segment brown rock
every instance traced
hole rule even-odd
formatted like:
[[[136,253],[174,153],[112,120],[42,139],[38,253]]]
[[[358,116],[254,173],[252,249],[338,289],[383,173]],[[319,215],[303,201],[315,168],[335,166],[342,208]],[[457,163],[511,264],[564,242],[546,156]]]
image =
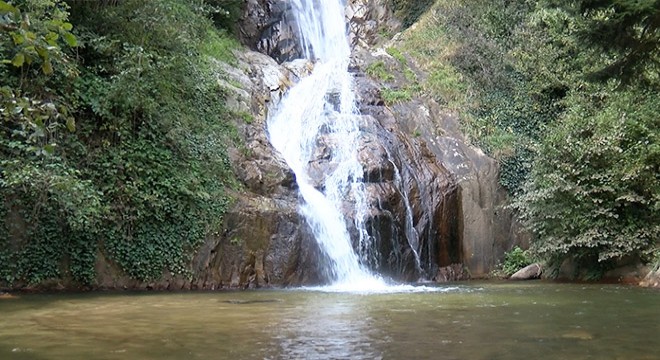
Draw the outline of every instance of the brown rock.
[[[9,293],[0,292],[0,300],[5,300],[18,299],[18,297]]]
[[[511,280],[528,280],[537,279],[541,277],[542,271],[542,266],[537,263],[526,266],[522,269],[521,269],[508,278]]]
[[[462,264],[454,264],[441,268],[439,268],[437,273],[433,280],[439,283],[444,283],[448,282],[469,280],[470,278],[469,272],[466,269]]]
[[[651,271],[646,275],[646,277],[638,284],[643,287],[660,288],[660,269],[656,269]]]

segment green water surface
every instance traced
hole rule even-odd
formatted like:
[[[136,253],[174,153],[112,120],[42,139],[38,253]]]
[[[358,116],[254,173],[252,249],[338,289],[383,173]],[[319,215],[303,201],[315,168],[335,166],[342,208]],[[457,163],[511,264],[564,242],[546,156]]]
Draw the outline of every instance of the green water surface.
[[[16,299],[0,299],[0,359],[264,359],[621,359],[660,359],[660,291],[613,285],[582,285],[533,282],[534,283],[468,284],[429,293],[353,294],[298,290],[195,293],[111,293],[23,295]]]

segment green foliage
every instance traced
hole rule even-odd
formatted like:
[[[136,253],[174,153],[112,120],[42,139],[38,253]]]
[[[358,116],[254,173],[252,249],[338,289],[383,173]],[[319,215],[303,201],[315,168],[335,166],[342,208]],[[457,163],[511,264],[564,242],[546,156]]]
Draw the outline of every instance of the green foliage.
[[[31,73],[38,72],[48,75],[54,74],[54,65],[66,65],[66,59],[61,50],[61,45],[72,47],[77,46],[77,39],[71,32],[73,26],[68,20],[67,4],[60,0],[18,0],[16,1],[0,1],[0,8],[2,36],[2,47],[0,47],[3,66],[10,64],[15,68],[21,71],[20,82],[23,83],[29,79]]]
[[[407,60],[403,54],[400,50],[394,47],[388,47],[386,50],[387,54],[388,54],[398,61],[401,66],[407,66],[408,64]]]
[[[238,22],[237,21],[241,15],[241,11],[245,3],[243,0],[204,0],[204,2],[207,6],[207,10],[210,14],[216,26],[233,31],[237,31],[236,26]]]
[[[55,145],[53,140],[57,132],[64,127],[71,131],[75,130],[75,120],[69,115],[70,107],[66,101],[57,101],[58,91],[52,89],[53,82],[71,78],[76,75],[75,69],[70,63],[70,58],[63,52],[63,48],[77,46],[77,39],[71,32],[72,24],[68,22],[67,5],[61,1],[39,0],[8,2],[0,1],[0,74],[4,80],[0,84],[0,114],[2,118],[4,141],[12,140],[8,144],[12,151],[25,151],[37,153],[52,153]]]
[[[660,136],[657,130],[660,125],[660,104],[654,94],[641,91],[626,91],[610,98],[598,109],[593,109],[591,103],[577,95],[572,99],[575,103],[565,118],[550,129],[541,146],[542,156],[535,161],[531,178],[524,195],[517,200],[516,205],[537,237],[534,248],[537,253],[547,256],[572,257],[581,265],[612,262],[625,256],[649,257],[660,238],[660,183],[657,178],[660,171]]]
[[[371,77],[386,81],[390,81],[394,79],[394,75],[392,73],[391,69],[388,68],[384,61],[376,61],[366,66],[365,72]]]
[[[500,265],[499,269],[504,275],[508,277],[512,275],[521,269],[529,265],[533,262],[529,253],[527,250],[523,250],[517,246],[508,252],[504,256],[504,261]]]
[[[660,63],[660,3],[656,0],[623,1],[619,0],[583,0],[579,1],[560,2],[565,9],[572,12],[574,17],[578,17],[585,23],[578,35],[584,41],[585,45],[593,48],[598,54],[607,59],[604,65],[590,75],[594,78],[604,80],[616,78],[626,83],[633,81],[650,80],[647,76],[657,71]]]
[[[400,45],[429,76],[420,83],[425,93],[447,106],[462,110],[464,130],[471,140],[500,162],[500,182],[516,198],[514,206],[536,236],[531,250],[548,261],[559,264],[568,257],[575,259],[578,266],[595,276],[620,259],[630,257],[650,261],[650,255],[659,245],[657,130],[660,105],[654,96],[660,88],[658,53],[658,1],[544,1],[538,2],[497,0],[486,3],[474,0],[444,1],[439,1],[422,17],[417,25],[405,32]]]
[[[412,95],[409,89],[406,88],[402,89],[393,89],[385,88],[381,90],[381,96],[386,105],[392,105],[400,102],[404,102],[412,100]]]
[[[455,104],[460,101],[466,89],[461,80],[462,76],[453,68],[448,66],[438,65],[429,74],[423,86],[424,91],[434,97],[439,103],[450,104]]]
[[[223,94],[216,78],[220,61],[233,62],[231,49],[236,46],[234,41],[213,26],[209,8],[181,0],[145,1],[129,0],[114,3],[70,1],[71,8],[61,1],[27,0],[14,5],[29,15],[32,24],[39,29],[37,20],[50,24],[55,17],[65,32],[75,32],[76,58],[65,51],[69,43],[61,32],[60,48],[48,55],[55,66],[52,74],[34,70],[27,61],[18,68],[10,61],[3,64],[2,101],[3,133],[0,144],[0,213],[18,220],[19,225],[0,240],[0,283],[39,283],[52,278],[70,280],[83,284],[94,284],[96,255],[100,252],[112,260],[129,276],[142,280],[158,278],[165,272],[186,275],[190,268],[190,255],[207,235],[217,230],[229,201],[225,188],[237,186],[225,151],[235,140],[234,119],[240,117],[225,110],[221,101]],[[2,58],[10,58],[17,50],[12,37],[2,37]]]
[[[394,11],[396,15],[401,19],[404,27],[408,27],[415,23],[420,16],[433,5],[434,1],[432,0],[389,0],[390,6]]]

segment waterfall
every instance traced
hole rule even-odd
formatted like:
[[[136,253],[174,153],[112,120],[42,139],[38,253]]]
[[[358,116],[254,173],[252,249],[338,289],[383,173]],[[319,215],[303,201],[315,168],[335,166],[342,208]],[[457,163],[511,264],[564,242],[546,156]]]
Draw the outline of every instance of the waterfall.
[[[366,266],[368,259],[363,259],[354,251],[344,211],[348,203],[354,208],[348,211],[355,214],[353,221],[359,248],[369,248],[369,238],[364,225],[364,215],[367,210],[365,187],[362,181],[363,169],[357,158],[360,131],[358,125],[360,117],[357,111],[352,76],[348,71],[351,50],[347,39],[343,0],[291,0],[299,29],[301,42],[305,57],[315,62],[313,73],[295,85],[282,100],[277,111],[268,120],[268,132],[271,143],[279,151],[295,174],[302,200],[300,211],[310,226],[321,249],[330,261],[328,275],[337,286],[360,289],[381,287],[385,284],[379,277],[370,273]],[[311,163],[319,158],[319,151],[327,162],[322,184],[316,183],[310,174]]]

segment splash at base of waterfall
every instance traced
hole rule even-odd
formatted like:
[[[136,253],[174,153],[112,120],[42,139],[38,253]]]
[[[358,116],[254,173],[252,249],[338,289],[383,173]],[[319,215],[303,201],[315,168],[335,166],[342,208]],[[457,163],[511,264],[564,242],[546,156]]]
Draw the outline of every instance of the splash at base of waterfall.
[[[385,282],[384,280],[374,281],[374,279],[367,279],[364,281],[352,281],[348,283],[335,283],[329,286],[309,287],[303,287],[302,290],[319,292],[336,293],[349,293],[369,295],[372,294],[386,294],[409,293],[427,293],[436,292],[441,293],[461,290],[461,287],[457,286],[424,285],[398,284]]]

